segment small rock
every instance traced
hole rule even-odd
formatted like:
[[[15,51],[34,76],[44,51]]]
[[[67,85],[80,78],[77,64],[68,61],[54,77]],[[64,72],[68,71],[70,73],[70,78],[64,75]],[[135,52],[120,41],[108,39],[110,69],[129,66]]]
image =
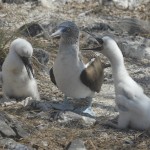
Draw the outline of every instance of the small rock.
[[[0,117],[0,134],[1,132],[2,136],[7,137],[15,137],[16,135],[16,134],[13,130],[8,124],[7,126],[7,122],[6,124],[4,120],[3,119],[5,118]]]
[[[40,63],[46,65],[48,63],[49,59],[50,56],[48,52],[42,49],[38,48],[34,48],[34,49],[33,53],[36,58],[37,58]]]
[[[126,37],[118,39],[118,44],[124,55],[130,57],[140,59],[144,59],[142,58],[149,59],[150,57],[149,57],[150,55],[149,49],[150,47],[150,40],[142,37],[137,36],[136,38],[135,36],[133,40],[132,37],[133,36],[129,36],[127,37]]]
[[[100,5],[111,6],[113,5],[113,0],[99,0],[99,3]]]
[[[4,139],[0,139],[0,145],[4,147],[5,149],[10,150],[31,150],[33,149],[22,144],[18,143],[12,139],[6,138]]]
[[[1,133],[3,137],[12,137],[21,138],[29,136],[29,135],[23,128],[21,122],[20,122],[15,118],[13,116],[9,116],[5,113],[4,112],[0,112],[0,133]]]
[[[64,112],[60,113],[58,118],[60,119],[58,121],[62,123],[64,123],[75,122],[73,121],[77,122],[83,126],[89,126],[87,127],[94,125],[96,121],[94,118],[92,118],[85,116],[80,115],[70,111],[66,111],[68,112]]]
[[[36,101],[33,106],[32,104],[31,107],[33,107],[35,109],[40,109],[42,111],[47,111],[51,109],[52,107],[52,103],[46,101],[42,101],[38,102]]]
[[[60,113],[59,119],[60,118],[62,118],[57,121],[61,122],[68,122],[72,120],[78,120],[82,119],[82,116],[73,112],[69,111],[64,112]]]
[[[18,102],[18,104],[19,104],[25,107],[28,106],[29,106],[35,102],[37,101],[32,99],[34,98],[30,97],[28,97],[24,99],[23,100]]]
[[[116,28],[114,24],[114,29],[119,27],[123,32],[126,32],[130,35],[145,35],[150,33],[150,23],[147,21],[142,20],[133,18],[123,18],[125,19],[118,20],[116,26]]]
[[[131,146],[135,143],[131,140],[133,139],[127,138],[124,139],[124,144],[123,145],[125,146],[130,145]]]
[[[36,23],[32,22],[34,23],[29,23],[24,25],[19,28],[19,32],[23,35],[25,36],[29,36],[33,37],[43,33],[43,29],[41,25],[37,23]]]
[[[133,10],[139,6],[144,4],[148,4],[149,2],[149,0],[113,0],[115,6],[120,9],[123,10],[127,9],[132,10]]]
[[[28,136],[29,136],[29,132],[28,134],[27,131],[22,128],[21,122],[20,122],[15,119],[14,122],[15,125],[14,125],[13,129],[16,130],[17,136],[22,137],[20,138],[24,138]]]
[[[43,112],[43,111],[39,113],[38,112],[37,117],[45,120],[49,120],[50,119],[50,115],[49,112]],[[50,110],[50,109],[49,108],[49,110]]]
[[[1,98],[0,100],[0,104],[3,108],[4,107],[16,104],[18,102],[14,99],[11,99],[7,98],[9,99],[3,98]]]
[[[95,124],[96,120],[93,118],[82,116],[84,117],[82,117],[84,121],[86,126],[91,126]]]
[[[116,7],[122,10],[126,10],[128,7],[128,0],[113,0]]]
[[[73,140],[70,144],[69,142],[68,149],[66,150],[86,150],[84,143],[81,139],[77,139]]]
[[[35,127],[39,130],[42,130],[48,128],[48,124],[41,124]]]
[[[106,30],[114,31],[114,29],[109,25],[105,23],[97,23],[90,25],[83,30],[85,30],[92,31],[90,30],[95,31],[99,31],[97,30],[104,31],[108,31]]]
[[[145,50],[145,58],[149,60],[150,60],[150,47],[146,47]]]
[[[7,3],[12,4],[13,3],[18,4],[22,4],[26,1],[22,0],[2,0],[3,3]]]
[[[129,10],[133,10],[139,6],[143,5],[144,4],[148,4],[149,2],[149,0],[128,0],[128,8]]]
[[[46,141],[42,141],[43,146],[47,147],[48,146],[48,142]]]
[[[86,11],[78,15],[79,18],[85,17],[87,15],[93,11],[94,10],[90,10]]]

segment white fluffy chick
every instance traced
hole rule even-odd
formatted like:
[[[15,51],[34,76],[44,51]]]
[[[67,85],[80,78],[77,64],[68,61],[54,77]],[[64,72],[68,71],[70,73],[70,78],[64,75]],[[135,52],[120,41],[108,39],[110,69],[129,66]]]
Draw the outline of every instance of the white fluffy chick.
[[[95,48],[91,48],[91,50],[95,50],[100,52],[103,54],[110,60],[112,68],[113,78],[114,78],[115,92],[116,97],[115,101],[118,108],[119,113],[118,124],[111,123],[110,125],[117,128],[122,129],[129,127],[134,128],[132,129],[137,129],[141,130],[150,128],[150,98],[145,95],[141,86],[136,83],[129,75],[125,67],[122,53],[117,44],[112,38],[106,36],[102,38],[95,37],[98,42],[99,42],[100,46],[100,47]]]
[[[1,76],[2,84],[2,89],[4,97],[8,99],[11,98],[17,99],[31,97],[35,100],[40,100],[40,98],[38,90],[36,81],[33,76],[33,72],[32,67],[30,63],[30,58],[32,57],[33,49],[30,43],[24,39],[18,38],[12,42],[10,46],[9,52],[3,63],[2,68],[2,78]]]

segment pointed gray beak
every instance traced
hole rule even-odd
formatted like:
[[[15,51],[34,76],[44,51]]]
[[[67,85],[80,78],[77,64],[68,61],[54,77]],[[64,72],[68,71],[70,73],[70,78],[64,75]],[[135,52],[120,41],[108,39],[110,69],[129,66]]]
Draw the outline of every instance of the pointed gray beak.
[[[102,47],[96,47],[92,48],[82,48],[82,50],[90,50],[97,51],[101,51],[102,49]]]
[[[84,48],[81,50],[89,50],[98,51],[98,52],[103,50],[103,42],[102,38],[94,37],[98,43],[100,45],[98,47],[90,48]]]
[[[52,38],[60,37],[62,33],[62,29],[58,29],[57,31],[52,34],[51,35]]]
[[[90,48],[84,48],[81,50],[88,50],[99,51],[103,50],[103,42],[102,38],[98,37],[95,35],[87,31],[83,31],[90,35],[97,41],[99,46],[98,47]]]
[[[33,70],[30,59],[26,57],[21,57],[22,60],[26,68],[29,78],[31,79],[32,77],[33,75],[34,77]],[[30,75],[32,74],[32,76]]]

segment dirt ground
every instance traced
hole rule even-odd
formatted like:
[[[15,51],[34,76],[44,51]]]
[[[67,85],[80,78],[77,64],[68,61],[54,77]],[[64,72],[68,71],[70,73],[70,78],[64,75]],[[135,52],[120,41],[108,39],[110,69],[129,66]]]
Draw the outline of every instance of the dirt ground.
[[[15,139],[19,142],[25,145],[30,146],[38,150],[62,150],[66,148],[69,142],[73,140],[78,138],[82,139],[85,143],[87,150],[99,150],[103,149],[112,150],[123,150],[127,149],[138,150],[136,149],[143,150],[142,149],[146,150],[150,149],[150,135],[149,131],[136,131],[131,129],[123,130],[114,129],[104,125],[107,121],[115,118],[118,114],[115,109],[114,98],[115,98],[113,81],[112,78],[111,68],[105,69],[105,77],[106,79],[102,86],[100,93],[97,93],[93,101],[93,108],[97,115],[95,124],[91,126],[83,126],[82,123],[78,122],[61,123],[56,120],[52,119],[44,119],[40,117],[32,117],[32,114],[38,114],[42,111],[33,109],[30,107],[24,107],[17,104],[12,106],[4,107],[0,106],[0,110],[6,112],[11,115],[15,116],[18,120],[22,122],[23,124],[30,133],[30,136],[24,139]],[[9,25],[4,27],[5,31],[8,27],[10,33],[13,34],[15,30],[23,24],[37,19],[38,20],[45,16],[46,19],[49,19],[50,15],[54,16],[56,12],[56,17],[61,18],[65,20],[72,20],[76,21],[79,26],[84,26],[93,22],[100,21],[101,19],[99,16],[103,14],[103,16],[107,15],[123,17],[121,16],[137,16],[143,19],[147,19],[143,11],[143,13],[136,11],[134,12],[117,10],[117,11],[107,7],[102,8],[101,9],[97,3],[88,3],[79,5],[75,3],[72,3],[60,8],[53,8],[51,11],[41,6],[37,6],[31,9],[28,5],[14,5],[4,4],[0,9],[1,20],[5,21],[5,23]],[[146,94],[150,96],[150,60],[138,60],[130,58],[125,58],[125,62],[127,69],[132,77],[143,87]],[[36,78],[37,78],[39,90],[42,100],[49,101],[62,101],[63,95],[51,81],[47,73],[39,72],[36,65],[35,69],[37,73]],[[39,38],[35,37],[33,38],[29,37],[28,40],[32,43],[34,47],[41,47],[47,50],[50,54],[50,61],[46,67],[49,68],[52,66],[56,56],[58,47],[57,41],[49,40],[42,38],[44,37]],[[88,10],[92,10],[90,14],[81,19],[77,18],[78,15]],[[50,109],[48,112],[43,112],[49,116],[58,111]],[[11,41],[6,44],[6,50]],[[43,126],[43,130],[39,129],[39,126]],[[4,148],[0,146],[1,150]]]

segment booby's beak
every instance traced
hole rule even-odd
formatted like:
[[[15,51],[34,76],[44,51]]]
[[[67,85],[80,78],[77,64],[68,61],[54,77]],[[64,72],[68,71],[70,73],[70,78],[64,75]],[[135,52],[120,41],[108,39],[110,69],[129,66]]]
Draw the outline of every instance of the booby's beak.
[[[89,50],[98,51],[102,51],[103,49],[103,42],[102,38],[96,37],[94,37],[98,43],[100,45],[98,47],[90,48],[84,48],[81,50]]]
[[[26,57],[21,57],[22,60],[26,68],[28,75],[30,79],[32,78],[31,75],[32,72],[32,76],[34,76],[33,71],[33,70],[30,59]]]
[[[62,32],[62,28],[59,29],[55,32],[52,34],[51,35],[52,38],[56,38],[61,36]]]
[[[102,38],[98,37],[95,35],[87,31],[83,31],[85,32],[92,36],[98,43],[99,46],[98,47],[90,48],[84,48],[81,50],[88,50],[99,51],[103,50],[103,42]]]
[[[92,48],[82,48],[82,50],[90,50],[97,51],[101,51],[102,49],[102,47],[96,47]]]

